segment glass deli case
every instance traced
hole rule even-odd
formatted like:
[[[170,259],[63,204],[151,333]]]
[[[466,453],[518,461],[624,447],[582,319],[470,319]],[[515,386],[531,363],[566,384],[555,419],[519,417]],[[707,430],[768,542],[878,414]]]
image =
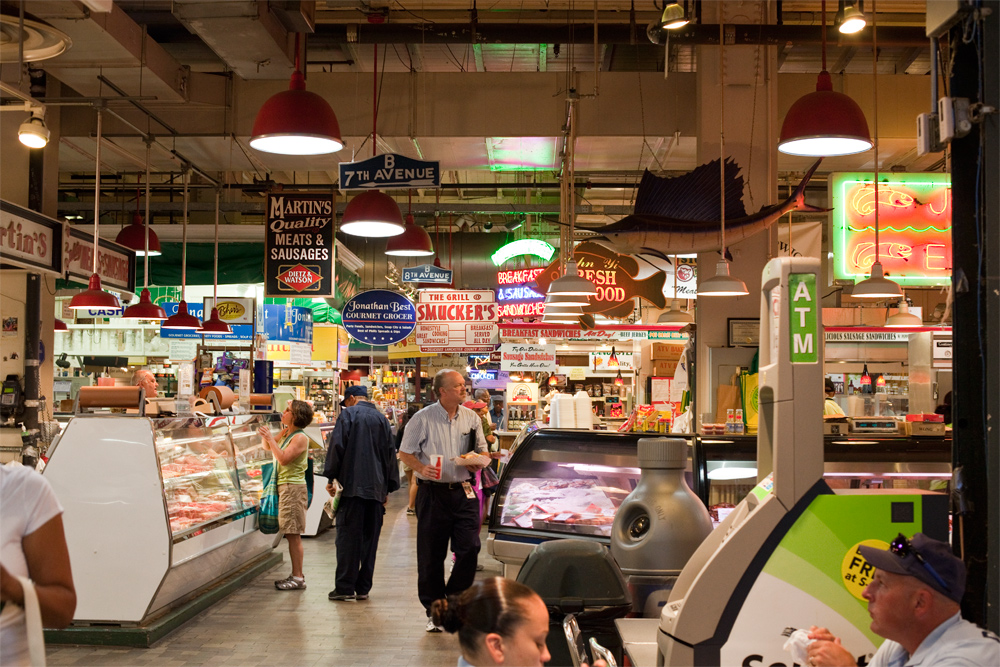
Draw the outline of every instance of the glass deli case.
[[[609,545],[615,511],[640,480],[636,444],[641,437],[657,437],[651,434],[545,428],[526,428],[516,440],[501,474],[492,505],[487,544],[488,553],[504,564],[504,576],[515,577],[530,551],[541,541],[571,537],[596,540]]]
[[[277,535],[265,535],[257,530],[257,512],[261,491],[260,466],[271,458],[263,447],[256,429],[272,415],[156,418],[112,414],[74,415],[50,450],[50,459],[44,473],[64,508],[64,524],[78,595],[75,622],[136,624],[255,560],[266,557],[281,537]]]

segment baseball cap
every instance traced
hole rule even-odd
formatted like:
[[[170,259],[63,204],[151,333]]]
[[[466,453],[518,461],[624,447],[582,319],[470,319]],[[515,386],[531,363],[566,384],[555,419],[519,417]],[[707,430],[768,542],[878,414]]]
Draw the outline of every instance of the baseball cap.
[[[359,397],[368,398],[368,391],[366,387],[361,385],[353,385],[346,388],[344,392],[344,398],[353,397],[351,396]]]
[[[912,576],[918,579],[955,602],[960,602],[964,594],[966,579],[966,569],[963,561],[954,555],[950,545],[917,532],[910,541],[901,532],[891,543],[888,551],[867,546],[859,546],[859,552],[867,561],[878,569],[897,574]]]
[[[479,401],[469,400],[471,401],[466,401],[463,405],[464,407],[475,410],[480,409],[487,407],[486,403]]]

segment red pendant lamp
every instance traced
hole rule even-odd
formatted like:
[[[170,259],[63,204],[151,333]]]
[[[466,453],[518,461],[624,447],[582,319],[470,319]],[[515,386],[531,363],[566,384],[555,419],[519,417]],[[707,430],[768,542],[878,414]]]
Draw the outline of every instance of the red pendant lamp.
[[[146,236],[148,228],[148,255],[153,256],[161,256],[161,247],[157,236],[144,222],[143,216],[136,210],[129,225],[123,228],[116,237],[115,242],[132,250],[140,257],[146,255]],[[138,195],[137,197],[137,208],[138,206]],[[146,218],[148,221],[148,210]]]
[[[60,319],[56,318],[54,322],[54,333],[68,333],[69,329],[66,323]]]
[[[422,227],[415,224],[415,220],[413,214],[407,214],[403,233],[392,237],[387,241],[386,254],[393,256],[430,256],[435,254],[435,250],[428,232]]]
[[[319,95],[306,90],[305,79],[300,67],[300,36],[295,34],[295,70],[291,77],[289,90],[277,93],[267,100],[259,110],[254,123],[250,144],[254,149],[264,152],[288,155],[317,155],[337,152],[344,147],[337,118],[329,104]]]
[[[219,317],[218,310],[215,306],[217,302],[218,270],[218,246],[219,224],[220,196],[220,190],[217,188],[215,198],[215,224],[214,247],[214,272],[213,295],[213,306],[211,310],[210,318],[205,320],[198,332],[207,336],[226,335],[232,333],[230,326]]]
[[[202,324],[198,318],[189,314],[187,304],[184,299],[186,290],[186,251],[189,193],[188,184],[189,186],[190,169],[186,168],[184,174],[184,183],[182,229],[182,276],[181,299],[178,305],[178,311],[161,324],[161,328],[166,329],[195,330],[200,329]]]
[[[99,248],[100,185],[102,117],[102,109],[99,108],[97,114],[95,194],[94,207],[93,264],[93,272],[88,283],[88,289],[73,296],[69,305],[69,309],[84,310],[119,309],[121,305],[118,298],[102,289],[100,277],[97,272]]]
[[[149,205],[150,187],[149,183],[150,167],[150,143],[147,141],[146,148],[145,200],[146,214],[144,229],[146,233],[143,238],[144,276],[143,289],[141,293],[139,302],[126,308],[122,316],[123,319],[151,320],[166,320],[167,316],[163,308],[153,303],[148,289],[149,275],[149,258],[151,254],[150,249],[149,222]]]
[[[836,156],[860,153],[871,149],[873,145],[864,114],[856,102],[846,94],[833,91],[831,78],[826,68],[826,23],[825,0],[821,4],[822,28],[822,70],[819,74],[815,92],[807,94],[797,100],[788,111],[782,125],[778,147],[781,153],[803,156]]]

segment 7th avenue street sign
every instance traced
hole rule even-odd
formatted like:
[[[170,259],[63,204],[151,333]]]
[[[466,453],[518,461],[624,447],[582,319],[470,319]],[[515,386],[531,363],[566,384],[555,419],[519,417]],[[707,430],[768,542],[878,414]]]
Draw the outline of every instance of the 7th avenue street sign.
[[[353,189],[433,188],[440,187],[440,163],[436,161],[423,161],[396,154],[381,154],[360,162],[339,163],[339,189],[344,190]]]

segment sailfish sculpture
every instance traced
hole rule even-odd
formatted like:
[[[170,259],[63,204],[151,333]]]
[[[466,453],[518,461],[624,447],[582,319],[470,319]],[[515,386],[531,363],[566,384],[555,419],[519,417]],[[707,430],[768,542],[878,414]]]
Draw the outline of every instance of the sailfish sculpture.
[[[646,253],[661,256],[721,250],[722,241],[720,226],[719,163],[717,159],[681,176],[669,178],[655,176],[646,169],[640,182],[633,214],[609,225],[587,229],[603,237],[618,252],[624,254]],[[806,204],[804,198],[805,188],[822,159],[816,161],[806,173],[797,187],[786,200],[750,215],[746,213],[742,199],[744,184],[739,165],[730,158],[725,162],[725,225],[727,245],[735,244],[767,228],[790,210],[824,212],[828,210]]]

